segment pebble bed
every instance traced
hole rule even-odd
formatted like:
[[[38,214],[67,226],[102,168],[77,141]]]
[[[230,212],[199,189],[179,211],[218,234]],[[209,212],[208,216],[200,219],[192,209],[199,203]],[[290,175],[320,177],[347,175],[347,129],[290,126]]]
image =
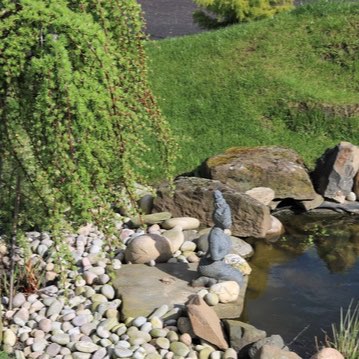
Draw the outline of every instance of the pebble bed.
[[[157,309],[148,317],[130,318],[121,323],[119,310],[121,301],[111,283],[111,274],[120,269],[124,260],[124,251],[126,242],[146,232],[141,229],[134,230],[126,227],[126,223],[118,222],[117,227],[123,247],[112,254],[103,234],[91,225],[80,228],[77,234],[67,236],[66,240],[78,266],[66,272],[67,281],[66,288],[61,288],[58,284],[59,275],[55,269],[54,258],[55,244],[48,233],[31,232],[26,234],[32,253],[32,261],[39,266],[44,276],[44,287],[32,294],[17,293],[13,299],[13,310],[8,310],[9,298],[2,296],[3,342],[3,350],[9,353],[14,353],[16,358],[48,359],[52,358],[63,359],[91,359],[118,358],[151,359],[164,358],[169,359],[196,358],[225,359],[238,358],[233,348],[222,351],[204,341],[189,334],[188,323],[173,316],[174,310],[165,305]],[[201,254],[197,252],[193,242],[186,240],[170,261],[198,261]],[[0,240],[0,271],[9,267],[10,263],[7,246]],[[210,306],[219,302],[215,294],[202,290],[202,295]],[[147,229],[148,233],[160,233],[164,231],[158,224],[154,224]],[[14,258],[18,265],[25,265],[18,249]]]

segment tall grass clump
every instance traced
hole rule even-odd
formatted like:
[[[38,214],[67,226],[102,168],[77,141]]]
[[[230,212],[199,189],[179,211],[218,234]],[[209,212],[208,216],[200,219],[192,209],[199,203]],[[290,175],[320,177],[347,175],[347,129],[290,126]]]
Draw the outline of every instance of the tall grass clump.
[[[334,323],[332,326],[332,330],[333,340],[329,342],[330,346],[334,348],[340,352],[346,359],[359,359],[359,300],[353,308],[353,300],[349,306],[345,314],[343,308],[341,308],[340,313],[340,317],[339,328]]]

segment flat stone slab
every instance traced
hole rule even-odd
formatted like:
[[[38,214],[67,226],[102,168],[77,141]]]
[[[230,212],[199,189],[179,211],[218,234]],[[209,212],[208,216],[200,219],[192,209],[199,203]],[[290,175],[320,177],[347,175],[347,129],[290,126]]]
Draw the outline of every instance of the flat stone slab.
[[[162,263],[153,267],[143,264],[133,264],[123,265],[116,273],[114,284],[117,294],[122,300],[121,311],[122,319],[126,319],[130,317],[144,316],[148,316],[157,308],[164,304],[174,307],[184,307],[190,296],[197,293],[203,287],[191,287],[189,284],[192,280],[198,278],[197,263]],[[225,304],[218,304],[213,308],[221,319],[225,318],[230,319],[239,317],[243,309],[244,296],[247,284],[247,279],[245,285],[241,290],[239,298],[236,302]]]

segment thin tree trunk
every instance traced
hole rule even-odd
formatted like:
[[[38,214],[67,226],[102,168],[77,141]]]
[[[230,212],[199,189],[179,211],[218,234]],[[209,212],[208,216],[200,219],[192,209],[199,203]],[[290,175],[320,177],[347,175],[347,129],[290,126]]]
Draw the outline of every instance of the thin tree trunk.
[[[15,261],[14,261],[16,241],[18,223],[18,219],[20,207],[21,193],[21,176],[20,169],[18,169],[16,177],[16,184],[15,197],[14,210],[13,221],[10,246],[10,278],[9,301],[9,308],[11,311],[13,306],[14,288],[14,273]]]

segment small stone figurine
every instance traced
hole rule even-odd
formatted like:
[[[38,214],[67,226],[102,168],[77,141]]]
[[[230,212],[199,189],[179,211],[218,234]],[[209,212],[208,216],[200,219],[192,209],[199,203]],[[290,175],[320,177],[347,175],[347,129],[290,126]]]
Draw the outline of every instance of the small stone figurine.
[[[232,224],[230,208],[223,197],[222,193],[217,189],[214,194],[215,209],[213,215],[213,220],[215,225],[210,232],[208,240],[209,242],[209,247],[207,253],[200,261],[198,270],[201,275],[202,276],[192,282],[192,286],[210,286],[220,281],[236,281],[241,287],[243,284],[243,276],[241,272],[224,262],[224,257],[230,253],[231,245],[231,241],[229,236],[223,231],[230,228]]]

